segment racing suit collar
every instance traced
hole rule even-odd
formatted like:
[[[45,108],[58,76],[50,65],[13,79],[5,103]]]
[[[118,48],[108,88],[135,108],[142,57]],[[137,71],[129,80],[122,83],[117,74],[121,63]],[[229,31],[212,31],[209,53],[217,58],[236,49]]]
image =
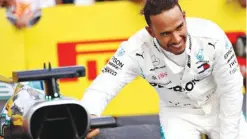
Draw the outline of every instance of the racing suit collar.
[[[177,74],[181,72],[181,71],[185,68],[178,65],[167,57],[164,53],[163,51],[164,51],[163,49],[158,42],[156,38],[154,38],[154,45],[156,48],[157,50],[158,48],[159,53],[156,54],[160,55],[161,59],[163,57],[165,64],[170,70],[168,71],[170,71],[174,74]]]
[[[155,37],[154,40],[154,44],[156,48],[156,50],[157,48],[159,52],[161,52],[164,58],[164,60],[167,66],[172,72],[174,74],[178,74],[182,72],[187,66],[190,67],[188,63],[192,62],[191,61],[190,58],[192,56],[190,56],[192,44],[191,42],[191,38],[189,34],[187,35],[186,46],[185,50],[186,56],[186,61],[185,59],[186,64],[185,67],[181,66],[180,66],[168,58],[164,53],[165,50],[161,47],[157,39]],[[190,61],[188,61],[189,59]]]
[[[185,52],[188,54],[186,55],[190,55],[191,51],[192,47],[191,49],[192,46],[191,37],[188,33],[187,35],[186,43]]]
[[[191,44],[192,46],[191,38],[190,34],[187,34],[186,45],[185,52],[188,54],[192,53],[191,52]],[[154,45],[159,52],[165,51],[167,51],[163,49],[160,44],[158,40],[154,37],[153,40]]]

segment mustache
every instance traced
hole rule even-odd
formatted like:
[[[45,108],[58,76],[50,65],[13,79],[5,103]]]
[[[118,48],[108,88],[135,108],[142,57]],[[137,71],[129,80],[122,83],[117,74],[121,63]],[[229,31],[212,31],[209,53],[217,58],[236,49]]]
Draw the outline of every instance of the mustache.
[[[172,47],[174,45],[178,45],[182,43],[184,42],[182,41],[186,42],[186,36],[181,36],[181,40],[178,42],[171,42],[167,44],[168,47]]]

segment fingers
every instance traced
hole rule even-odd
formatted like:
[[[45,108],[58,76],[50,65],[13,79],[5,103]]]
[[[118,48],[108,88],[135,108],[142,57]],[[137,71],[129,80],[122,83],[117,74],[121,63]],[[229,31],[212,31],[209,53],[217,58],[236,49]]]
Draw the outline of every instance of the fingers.
[[[93,129],[87,134],[86,139],[90,139],[97,136],[100,132],[100,130],[98,129]]]
[[[88,134],[87,133],[86,139],[90,139],[97,136],[99,134],[100,130],[98,129],[91,129]],[[90,115],[91,118],[95,118],[99,116],[94,115]]]

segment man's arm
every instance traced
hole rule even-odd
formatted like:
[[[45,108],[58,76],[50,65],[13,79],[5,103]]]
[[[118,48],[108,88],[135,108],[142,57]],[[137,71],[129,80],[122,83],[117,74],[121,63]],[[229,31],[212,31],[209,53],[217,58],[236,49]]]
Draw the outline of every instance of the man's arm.
[[[125,48],[130,46],[128,46],[128,42],[123,42],[120,47],[114,55],[105,66],[102,70],[102,71],[92,83],[86,91],[82,99],[82,105],[88,110],[89,114],[93,114],[99,116],[100,116],[103,111],[111,99],[116,96],[119,91],[128,83],[135,79],[138,74],[137,69],[137,64],[129,55],[129,51]]]
[[[215,46],[216,52],[214,70],[213,72],[217,86],[217,92],[219,92],[220,110],[219,116],[220,120],[220,139],[236,139],[238,135],[239,131],[239,126],[242,110],[243,96],[242,92],[243,82],[243,78],[240,71],[236,57],[236,56],[231,43],[225,34],[221,29],[218,35],[222,36],[217,44],[216,48]]]

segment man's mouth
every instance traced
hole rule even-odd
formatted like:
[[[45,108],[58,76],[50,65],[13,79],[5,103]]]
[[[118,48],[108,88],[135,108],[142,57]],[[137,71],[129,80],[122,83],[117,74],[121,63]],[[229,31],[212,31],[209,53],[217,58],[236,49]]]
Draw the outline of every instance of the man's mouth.
[[[183,43],[182,41],[176,44],[171,44],[170,47],[175,48],[181,48],[181,47]]]
[[[181,43],[177,44],[171,46],[175,48],[180,48],[181,47]]]

